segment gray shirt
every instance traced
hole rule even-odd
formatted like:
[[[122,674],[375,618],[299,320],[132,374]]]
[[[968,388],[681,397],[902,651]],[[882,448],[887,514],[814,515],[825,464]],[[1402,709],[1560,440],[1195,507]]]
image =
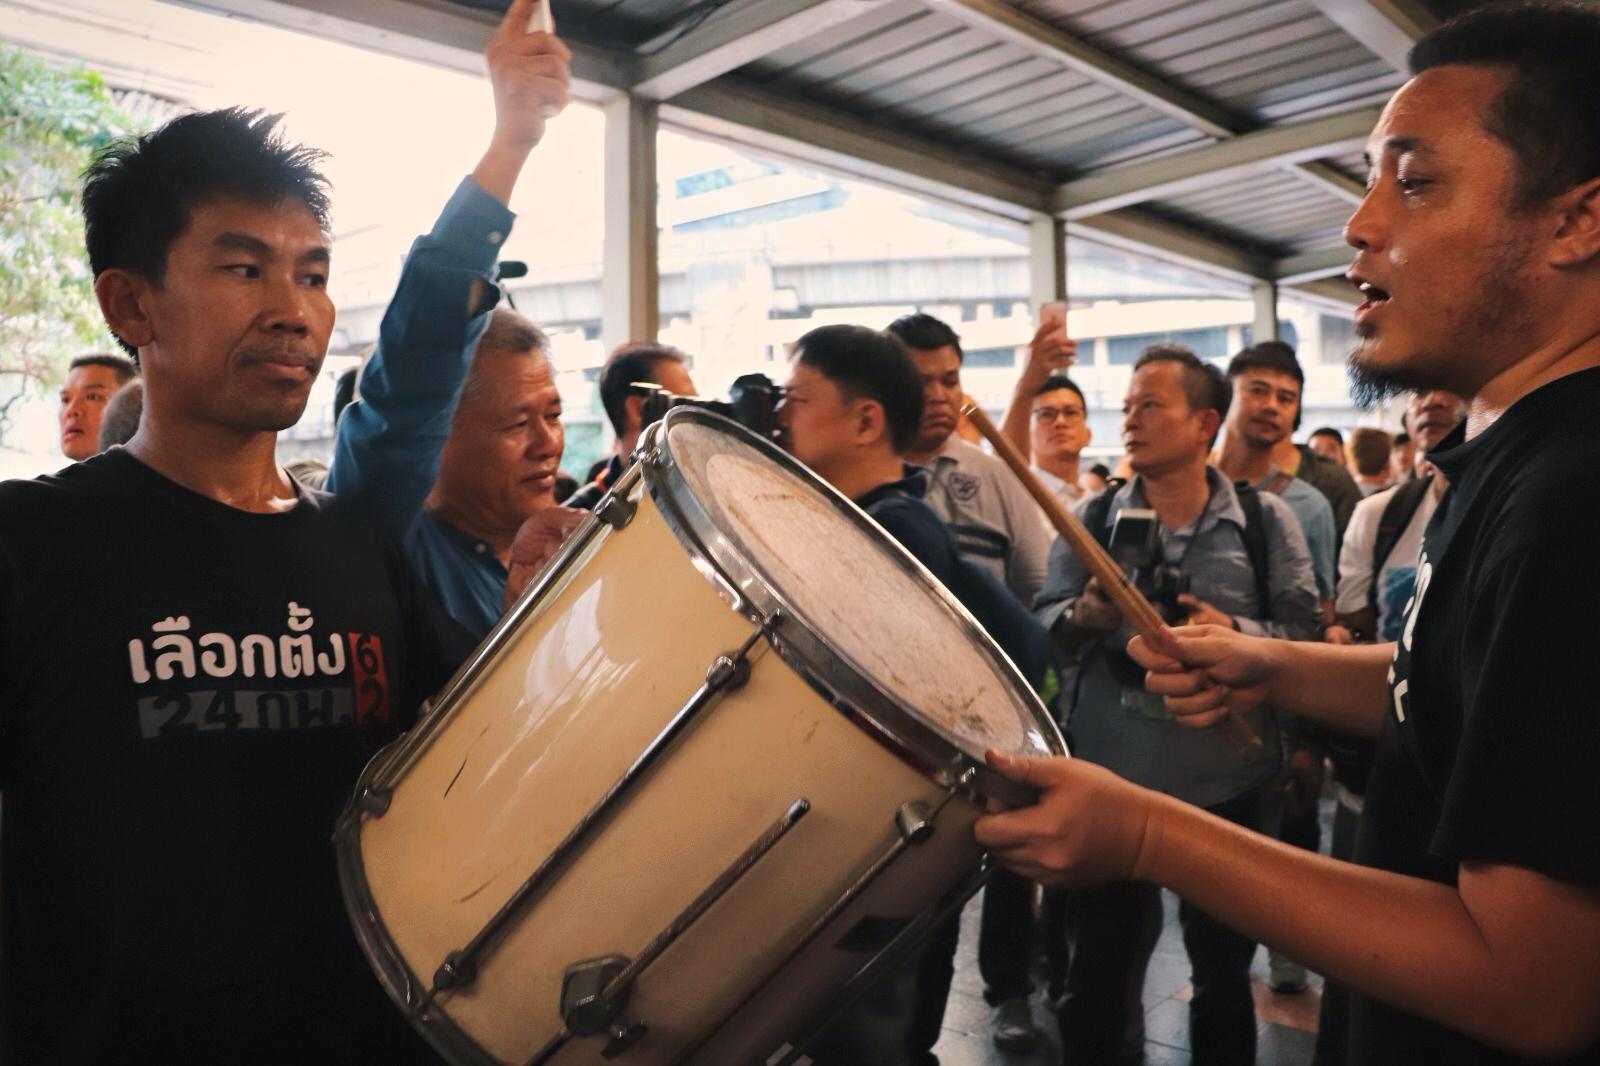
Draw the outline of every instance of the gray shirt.
[[[992,572],[1027,606],[1031,604],[1044,578],[1051,539],[1038,505],[1003,461],[952,434],[940,452],[928,463],[929,487],[925,501],[950,528],[962,556]]]
[[[1265,743],[1262,749],[1242,757],[1219,728],[1195,729],[1181,725],[1137,682],[1124,685],[1113,675],[1108,655],[1122,653],[1134,632],[1127,624],[1079,649],[1080,674],[1069,720],[1074,754],[1104,766],[1135,782],[1201,806],[1215,806],[1262,783],[1280,764],[1278,727],[1272,712],[1253,712],[1245,718]],[[1180,530],[1163,529],[1165,560],[1183,567],[1195,596],[1236,618],[1241,632],[1297,639],[1313,639],[1319,625],[1317,591],[1306,541],[1290,508],[1280,497],[1261,494],[1271,621],[1263,621],[1256,582],[1244,540],[1245,517],[1231,483],[1214,468],[1206,468],[1212,496],[1200,517]],[[1052,627],[1069,611],[1087,583],[1089,572],[1059,539],[1051,551],[1048,574],[1034,609],[1045,626]],[[1126,507],[1147,508],[1140,478],[1116,490],[1109,517]],[[1080,517],[1090,501],[1085,500],[1077,509]]]

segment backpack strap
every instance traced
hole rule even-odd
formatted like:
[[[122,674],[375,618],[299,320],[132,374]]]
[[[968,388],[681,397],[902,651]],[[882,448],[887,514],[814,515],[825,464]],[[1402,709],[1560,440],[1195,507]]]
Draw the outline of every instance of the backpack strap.
[[[1085,526],[1103,547],[1108,546],[1112,529],[1111,505],[1116,494],[1128,481],[1122,478],[1113,478],[1108,480],[1106,489],[1088,503],[1082,517]]]
[[[1243,535],[1245,548],[1254,574],[1258,601],[1259,621],[1271,621],[1271,600],[1268,576],[1268,548],[1264,525],[1263,507],[1259,492],[1246,482],[1235,482],[1234,489],[1246,520]]]
[[[1430,488],[1433,474],[1423,478],[1415,478],[1398,487],[1387,502],[1380,517],[1374,544],[1371,575],[1368,591],[1368,605],[1374,612],[1378,611],[1380,573]]]
[[[1281,496],[1284,492],[1295,480],[1294,476],[1282,470],[1275,470],[1260,490]]]

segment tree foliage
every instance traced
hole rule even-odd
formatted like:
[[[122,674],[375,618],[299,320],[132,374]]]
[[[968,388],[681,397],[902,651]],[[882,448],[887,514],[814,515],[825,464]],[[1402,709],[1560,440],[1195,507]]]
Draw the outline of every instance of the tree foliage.
[[[78,205],[78,181],[93,152],[113,138],[131,131],[131,120],[119,112],[103,79],[92,70],[55,66],[32,53],[0,43],[0,429],[10,406],[34,388],[57,384],[71,356],[90,347],[106,349],[113,343],[99,315],[84,249],[82,221]]]

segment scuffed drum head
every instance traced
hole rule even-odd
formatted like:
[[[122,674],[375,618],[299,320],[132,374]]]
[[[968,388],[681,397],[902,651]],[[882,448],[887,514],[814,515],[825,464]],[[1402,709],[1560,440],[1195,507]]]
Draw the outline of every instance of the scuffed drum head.
[[[717,563],[743,563],[719,568],[748,593],[752,577],[852,671],[934,733],[980,763],[987,748],[1036,756],[1063,752],[1058,733],[1009,661],[948,593],[864,515],[783,453],[715,416],[679,410],[664,425],[665,452],[714,530],[691,529]],[[824,677],[840,664],[810,663]],[[895,736],[894,723],[873,722]],[[872,707],[856,708],[873,718]]]

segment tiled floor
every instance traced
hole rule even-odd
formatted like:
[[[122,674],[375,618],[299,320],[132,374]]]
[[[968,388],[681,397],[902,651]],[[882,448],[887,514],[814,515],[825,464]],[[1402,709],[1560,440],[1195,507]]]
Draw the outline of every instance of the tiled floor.
[[[980,897],[969,905],[963,915],[963,936],[957,959],[957,970],[945,1017],[944,1034],[936,1049],[942,1066],[1060,1066],[1060,1052],[1053,1014],[1043,1006],[1042,995],[1035,995],[1035,1015],[1047,1033],[1047,1043],[1029,1054],[1005,1053],[994,1046],[989,1031],[991,1011],[982,998],[982,984],[976,961]],[[1190,1066],[1187,1032],[1187,1002],[1190,990],[1188,965],[1176,920],[1176,898],[1165,892],[1166,922],[1146,976],[1146,1066]],[[1266,953],[1259,950],[1253,971],[1259,1029],[1257,1066],[1308,1066],[1311,1060],[1321,983],[1313,974],[1309,991],[1296,995],[1275,995],[1266,987]]]

